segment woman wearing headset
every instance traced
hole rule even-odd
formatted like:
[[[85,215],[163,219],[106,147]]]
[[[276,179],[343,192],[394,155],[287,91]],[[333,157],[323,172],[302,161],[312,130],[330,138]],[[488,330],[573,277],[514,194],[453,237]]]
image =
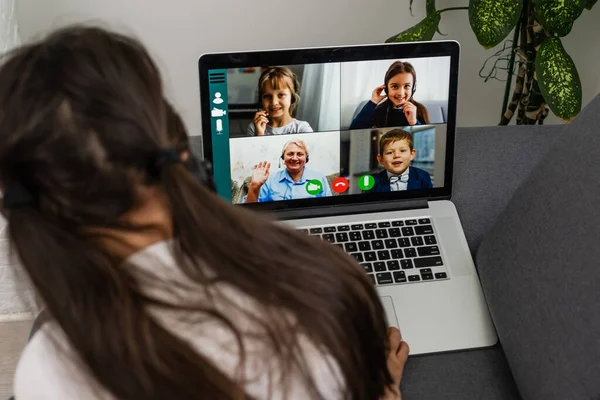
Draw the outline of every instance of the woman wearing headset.
[[[388,328],[378,295],[361,266],[342,250],[275,223],[267,217],[226,203],[191,174],[169,136],[168,114],[159,70],[139,41],[101,29],[75,26],[65,28],[9,53],[0,67],[0,188],[10,244],[47,310],[48,320],[22,351],[14,382],[16,400],[73,399],[333,399],[379,400],[399,398],[399,385],[409,348],[395,329]],[[284,148],[284,161],[290,165],[305,165],[297,145]]]
[[[395,61],[388,69],[384,78],[384,85],[378,86],[373,90],[371,98],[352,122],[349,129],[360,129],[390,127],[402,127],[429,123],[429,115],[425,106],[413,99],[416,88],[416,72],[413,66],[409,62]]]
[[[294,140],[286,143],[282,150],[281,158],[285,168],[270,176],[270,163],[263,161],[254,166],[252,176],[247,195],[244,199],[244,203],[299,199],[317,197],[326,197],[332,195],[327,179],[323,174],[307,169],[305,165],[309,160],[309,154],[306,144],[301,140]],[[321,192],[316,188],[321,187]]]

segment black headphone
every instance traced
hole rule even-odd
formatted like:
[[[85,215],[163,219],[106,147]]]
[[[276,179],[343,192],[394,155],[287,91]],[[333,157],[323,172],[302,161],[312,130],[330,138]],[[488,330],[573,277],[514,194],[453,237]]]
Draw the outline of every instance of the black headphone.
[[[213,171],[212,164],[205,160],[199,160],[194,157],[190,152],[189,156],[187,160],[183,162],[184,166],[187,167],[190,172],[194,177],[199,182],[207,188],[213,192],[216,192],[216,189],[213,177]]]
[[[282,149],[282,151],[279,162],[279,168],[281,168],[281,160],[284,160],[284,156],[286,148],[292,143],[294,143],[297,141],[292,140],[287,142],[286,143]],[[305,146],[306,154],[306,163],[310,162],[309,161],[309,154]]]

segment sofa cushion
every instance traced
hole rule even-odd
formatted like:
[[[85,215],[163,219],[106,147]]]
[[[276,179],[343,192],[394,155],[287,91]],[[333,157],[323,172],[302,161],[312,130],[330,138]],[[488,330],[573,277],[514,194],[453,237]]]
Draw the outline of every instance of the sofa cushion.
[[[560,136],[517,190],[496,223],[484,237],[477,255],[477,263],[482,284],[497,331],[515,380],[523,397],[527,399],[600,399],[600,221],[600,168],[597,155],[600,148],[600,97],[596,97],[571,124],[564,126]],[[506,173],[510,175],[512,166],[506,164]]]

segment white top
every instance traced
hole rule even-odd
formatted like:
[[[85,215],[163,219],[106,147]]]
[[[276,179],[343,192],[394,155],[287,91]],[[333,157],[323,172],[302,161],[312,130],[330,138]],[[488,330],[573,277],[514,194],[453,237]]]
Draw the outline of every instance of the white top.
[[[97,386],[90,385],[84,372],[71,360],[73,353],[62,330],[53,322],[48,322],[34,336],[23,352],[17,367],[14,384],[15,398],[19,400],[70,399],[84,400],[89,399],[115,399],[109,393],[97,390]],[[230,285],[220,284],[209,290],[214,297],[213,305],[233,322],[242,335],[246,352],[246,393],[258,399],[309,399],[309,394],[299,373],[290,377],[287,392],[273,384],[278,382],[279,373],[275,360],[269,356],[267,344],[248,333],[261,334],[261,328],[244,313],[256,310],[256,302]],[[207,318],[193,325],[178,318],[177,314],[171,311],[167,313],[148,307],[152,315],[170,331],[187,341],[200,353],[212,361],[216,367],[233,379],[239,359],[235,337],[229,330],[217,321]],[[299,340],[307,363],[307,367],[323,397],[327,399],[341,399],[342,377],[337,363],[323,351],[318,348],[303,335],[299,334]],[[170,247],[170,241],[164,241],[153,245],[131,256],[129,261],[144,270],[152,272],[159,278],[182,282],[189,281],[175,266]],[[156,297],[164,296],[172,301],[177,298],[178,289],[171,285],[161,288],[153,287],[147,291]],[[207,300],[208,290],[198,295]],[[51,338],[58,340],[60,347],[56,347]],[[240,308],[246,312],[240,314]]]
[[[295,119],[293,119],[292,122],[280,127],[271,127],[268,123],[265,127],[264,136],[275,135],[285,134],[304,133],[308,133],[313,132],[313,130],[308,122]],[[247,136],[256,136],[255,124],[251,122],[248,126],[247,131]]]

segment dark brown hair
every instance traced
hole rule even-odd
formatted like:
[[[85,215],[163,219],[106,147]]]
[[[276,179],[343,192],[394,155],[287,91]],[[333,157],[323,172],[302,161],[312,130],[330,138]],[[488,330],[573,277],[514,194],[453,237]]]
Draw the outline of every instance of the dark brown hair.
[[[386,88],[386,93],[389,93],[388,83],[392,78],[400,73],[410,73],[413,78],[413,87],[416,85],[417,79],[415,68],[408,62],[397,61],[390,65],[390,66],[386,72],[384,79],[384,83]],[[383,127],[387,126],[384,121],[387,108],[390,107],[391,103],[389,99],[377,106],[375,117],[375,127]],[[429,124],[430,122],[428,111],[424,105],[418,102],[411,96],[409,101],[417,107],[417,120],[425,124]]]
[[[290,69],[286,67],[271,67],[263,71],[258,81],[259,107],[262,107],[262,99],[264,92],[264,88],[267,82],[269,82],[274,90],[278,90],[287,87],[291,93],[290,115],[293,116],[300,100],[300,83],[295,73]]]
[[[169,141],[178,151],[190,150],[189,147],[189,137],[183,121],[181,117],[169,102],[165,100],[165,108],[167,129],[167,133]]]
[[[284,379],[297,369],[314,398],[319,398],[312,370],[308,370],[298,338],[302,334],[338,364],[348,399],[378,399],[392,380],[386,366],[387,336],[383,309],[376,292],[362,268],[342,250],[272,222],[264,216],[225,203],[195,180],[185,167],[177,163],[161,164],[156,175],[148,172],[159,149],[170,146],[160,72],[141,44],[129,37],[92,27],[72,26],[56,31],[43,40],[12,51],[0,68],[0,185],[7,193],[18,183],[34,195],[35,201],[2,210],[8,222],[9,239],[52,318],[64,332],[81,367],[95,382],[120,399],[247,399],[242,382],[223,373],[204,356],[156,319],[149,306],[164,312],[200,316],[218,321],[238,337],[241,360],[246,358],[242,331],[212,303],[193,301],[194,296],[184,296],[170,301],[149,295],[131,266],[113,259],[87,232],[89,227],[106,227],[120,230],[145,228],[122,223],[122,215],[136,206],[139,186],[148,185],[164,191],[172,213],[174,254],[181,272],[191,283],[184,288],[193,294],[221,283],[230,285],[257,302],[259,309],[249,317],[266,333],[261,339],[271,350]],[[164,284],[157,277],[147,276],[143,283]]]
[[[411,151],[413,150],[413,137],[411,133],[406,131],[402,129],[392,129],[381,136],[379,140],[379,155],[383,155],[385,148],[388,144],[393,143],[400,140],[407,140],[408,144]]]

